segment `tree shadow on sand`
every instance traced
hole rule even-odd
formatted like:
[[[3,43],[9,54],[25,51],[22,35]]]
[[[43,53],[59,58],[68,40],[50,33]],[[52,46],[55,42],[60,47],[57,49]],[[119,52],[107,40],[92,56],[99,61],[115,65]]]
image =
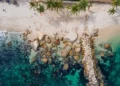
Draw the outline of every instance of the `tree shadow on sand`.
[[[119,24],[120,16],[120,9],[117,9],[116,13],[115,14],[117,15],[113,16],[112,17],[111,19],[114,21],[112,22],[115,22],[117,24]]]
[[[69,12],[70,13],[66,13],[67,12],[63,11],[57,14],[60,14],[58,15],[60,16],[55,19],[51,17],[50,18],[51,23],[50,24],[55,26],[57,29],[58,25],[61,25],[59,24],[63,22],[66,23],[77,21],[80,23],[78,24],[84,24],[85,20],[85,15],[81,15],[81,13],[77,15],[76,14],[72,14]],[[88,22],[92,22],[94,25],[96,17],[92,11],[88,16],[89,16]]]

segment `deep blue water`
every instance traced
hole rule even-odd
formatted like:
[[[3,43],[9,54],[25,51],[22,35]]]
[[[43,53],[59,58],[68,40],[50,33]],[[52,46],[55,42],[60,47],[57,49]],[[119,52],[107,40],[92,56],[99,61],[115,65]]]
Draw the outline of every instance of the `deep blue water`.
[[[79,64],[74,65],[70,65],[70,67],[67,71],[63,71],[61,68],[62,65],[59,64],[59,62],[55,61],[51,64],[46,64],[40,63],[36,65],[34,64],[30,64],[29,61],[29,56],[31,48],[29,45],[20,38],[20,34],[13,33],[6,38],[6,36],[0,35],[0,86],[85,86],[85,84],[87,81],[84,77],[83,72],[83,68],[78,65]],[[110,64],[108,67],[107,65],[100,63],[98,64],[102,72],[105,77],[105,81],[108,85],[109,86],[120,86],[120,49],[120,45],[118,45],[115,50],[114,52],[114,56],[112,57],[107,57],[106,62],[107,60]],[[12,41],[12,45],[10,46],[8,46],[4,43],[11,41]],[[52,64],[56,65],[55,66],[55,68],[52,68]]]

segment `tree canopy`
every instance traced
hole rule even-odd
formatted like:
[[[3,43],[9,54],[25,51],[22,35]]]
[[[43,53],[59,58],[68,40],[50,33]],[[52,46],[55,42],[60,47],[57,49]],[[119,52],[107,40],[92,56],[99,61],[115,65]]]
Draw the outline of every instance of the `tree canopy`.
[[[112,0],[111,5],[112,5],[112,9],[111,7],[108,12],[110,12],[108,13],[113,15],[116,11],[118,6],[120,6],[120,0]]]
[[[70,6],[64,6],[63,4],[63,0],[46,0],[46,7],[41,3],[43,2],[38,1],[40,2],[32,1],[30,3],[30,8],[35,10],[39,12],[39,13],[43,12],[48,9],[50,10],[54,10],[58,12],[59,10],[60,9],[65,8],[69,9],[72,14],[77,14],[81,12],[81,11],[85,11],[91,7],[92,6],[92,2],[91,2],[88,0],[77,0],[78,2],[73,4]],[[109,14],[114,14],[116,11],[118,6],[120,6],[120,0],[112,0],[111,4],[112,6],[108,11]]]
[[[91,3],[87,0],[81,0],[77,2],[79,3],[76,3],[71,6],[64,6],[63,4],[63,0],[47,0],[46,3],[46,9],[45,6],[42,5],[41,2],[37,2],[33,1],[30,2],[30,7],[41,13],[41,12],[45,12],[43,11],[47,9],[52,10],[59,11],[59,9],[66,8],[70,10],[72,14],[76,14],[80,12],[81,11],[86,11],[88,7],[89,9],[91,5]]]

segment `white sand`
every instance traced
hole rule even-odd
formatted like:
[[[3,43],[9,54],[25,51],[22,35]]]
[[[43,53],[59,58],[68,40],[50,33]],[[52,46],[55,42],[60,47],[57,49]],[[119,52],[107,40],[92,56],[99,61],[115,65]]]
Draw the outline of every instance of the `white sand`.
[[[118,8],[118,11],[113,15],[109,15],[107,11],[112,6],[105,4],[94,4],[91,9],[92,12],[86,12],[81,12],[80,15],[72,15],[71,17],[70,13],[69,15],[66,9],[63,10],[65,11],[61,11],[57,13],[53,11],[45,11],[45,13],[41,14],[36,12],[32,10],[30,10],[30,8],[28,4],[20,6],[21,7],[16,7],[12,5],[9,5],[5,3],[0,3],[0,30],[13,31],[23,32],[26,29],[38,30],[38,29],[42,32],[51,35],[53,35],[53,33],[59,32],[60,34],[64,36],[66,34],[70,32],[74,32],[75,28],[77,30],[78,34],[80,34],[84,28],[84,23],[85,15],[86,13],[89,15],[88,26],[88,27],[91,32],[94,28],[98,28],[100,29],[105,28],[109,26],[115,26],[120,24],[120,19],[119,15],[120,11]],[[5,13],[3,10],[4,8],[6,11]],[[108,32],[109,30],[105,31]],[[101,34],[102,36],[102,31]]]

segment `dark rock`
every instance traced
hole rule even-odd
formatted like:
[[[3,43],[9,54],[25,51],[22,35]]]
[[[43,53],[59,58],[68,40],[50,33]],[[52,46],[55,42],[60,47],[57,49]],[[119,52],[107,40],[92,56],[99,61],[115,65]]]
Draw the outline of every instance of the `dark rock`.
[[[107,44],[104,44],[104,48],[108,50],[112,51],[111,45],[109,43],[105,43]]]

